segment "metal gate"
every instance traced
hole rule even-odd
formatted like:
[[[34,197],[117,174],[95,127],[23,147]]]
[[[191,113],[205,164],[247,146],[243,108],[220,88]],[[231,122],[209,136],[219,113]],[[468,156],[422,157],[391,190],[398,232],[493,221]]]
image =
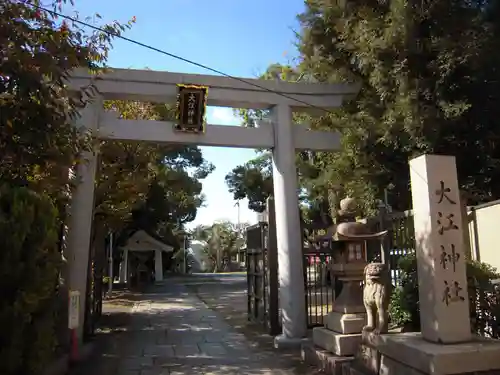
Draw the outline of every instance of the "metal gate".
[[[99,247],[96,243],[91,248],[88,265],[87,282],[87,293],[85,301],[84,334],[85,339],[92,337],[95,333],[97,327],[98,321],[102,314],[103,292],[104,294],[103,281],[105,262],[104,246]]]
[[[277,251],[276,239],[273,226],[261,222],[247,228],[246,249],[247,283],[248,311],[248,317],[250,321],[260,324],[271,334],[277,334],[281,332],[281,310],[279,306],[279,289]],[[307,323],[308,328],[324,325],[323,319],[332,309],[336,293],[340,293],[341,283],[332,277],[328,267],[333,260],[333,253],[335,244],[331,240],[324,243],[311,243],[303,248],[303,262],[305,294],[305,303]]]
[[[276,249],[271,245],[273,235],[269,233],[269,227],[267,223],[261,222],[246,229],[246,245],[247,289],[248,319],[263,326],[268,333],[274,335],[279,333],[281,329],[280,325],[279,312]]]
[[[306,307],[307,327],[310,328],[324,325],[324,318],[332,309],[336,294],[340,291],[341,285],[332,274],[329,268],[333,261],[333,254],[335,242],[328,240],[313,242],[305,241],[303,252],[303,260],[304,282]]]
[[[278,275],[277,250],[274,227],[262,222],[247,228],[247,254],[248,314],[250,320],[263,325],[273,334],[281,332],[281,324],[278,292],[279,288]],[[333,261],[333,254],[340,242],[336,241],[311,242],[307,240],[314,231],[324,229],[317,226],[304,226],[304,237],[303,260],[305,295],[307,324],[308,328],[324,325],[324,317],[332,310],[335,296],[339,294],[342,288],[342,283],[333,276],[329,270],[329,266]],[[367,251],[368,261],[385,261],[389,263],[391,271],[392,282],[397,285],[401,276],[396,263],[400,257],[414,251],[414,238],[411,223],[411,213],[407,213],[393,217],[376,230],[386,229],[388,223],[389,235],[382,245],[378,240],[367,241]],[[269,221],[274,224],[272,218],[275,208],[271,206]],[[381,251],[386,252],[383,257]]]

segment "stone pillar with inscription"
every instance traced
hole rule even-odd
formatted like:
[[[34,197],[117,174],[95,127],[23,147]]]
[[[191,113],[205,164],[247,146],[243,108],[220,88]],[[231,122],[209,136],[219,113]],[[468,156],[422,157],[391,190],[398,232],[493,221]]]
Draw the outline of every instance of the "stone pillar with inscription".
[[[462,232],[462,212],[460,204],[460,195],[454,156],[423,155],[410,161],[410,168],[416,248],[417,265],[419,280],[419,299],[422,337],[428,341],[445,344],[469,341],[471,337],[466,270],[466,260],[464,254],[464,242]]]
[[[375,373],[387,375],[409,374],[414,375],[433,374],[438,375],[455,374],[496,375],[500,374],[500,341],[477,337],[471,333],[467,287],[466,260],[462,228],[463,224],[455,156],[423,155],[409,161],[413,206],[416,251],[419,286],[419,300],[421,324],[421,332],[383,335],[376,336],[369,334],[364,335],[362,344],[373,349],[371,355],[371,369]]]

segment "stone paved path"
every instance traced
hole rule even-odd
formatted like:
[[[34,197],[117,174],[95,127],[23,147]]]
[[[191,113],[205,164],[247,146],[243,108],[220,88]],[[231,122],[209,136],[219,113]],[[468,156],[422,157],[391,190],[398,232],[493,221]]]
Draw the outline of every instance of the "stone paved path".
[[[224,375],[237,374],[293,374],[292,370],[286,368],[278,353],[260,352],[249,344],[244,335],[236,332],[215,312],[207,308],[205,304],[194,295],[189,293],[184,285],[177,283],[173,280],[167,280],[165,285],[157,286],[137,303],[126,331],[120,334],[101,351],[100,358],[79,371],[77,375],[163,375],[216,374]]]

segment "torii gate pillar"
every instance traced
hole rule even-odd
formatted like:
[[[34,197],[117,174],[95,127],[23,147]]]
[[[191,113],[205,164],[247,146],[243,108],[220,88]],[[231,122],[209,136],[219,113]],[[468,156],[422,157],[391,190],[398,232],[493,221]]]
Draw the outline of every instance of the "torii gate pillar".
[[[283,333],[275,338],[275,347],[300,345],[301,340],[307,335],[302,256],[302,240],[299,228],[301,229],[299,211],[297,173],[295,163],[295,151],[292,128],[293,123],[291,109],[288,105],[280,104],[272,108],[274,128],[273,168],[273,180],[276,217],[276,232],[279,270],[280,302],[282,314],[282,327]]]

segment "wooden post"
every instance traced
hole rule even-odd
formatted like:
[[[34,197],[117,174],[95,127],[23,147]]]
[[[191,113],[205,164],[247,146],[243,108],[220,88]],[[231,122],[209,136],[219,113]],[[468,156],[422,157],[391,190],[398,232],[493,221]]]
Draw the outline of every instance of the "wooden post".
[[[268,285],[269,308],[269,334],[274,335],[280,333],[279,315],[279,292],[278,269],[278,263],[277,244],[275,220],[275,212],[274,201],[272,197],[269,197],[266,201],[268,217],[268,242],[267,251],[268,279],[269,287]]]

